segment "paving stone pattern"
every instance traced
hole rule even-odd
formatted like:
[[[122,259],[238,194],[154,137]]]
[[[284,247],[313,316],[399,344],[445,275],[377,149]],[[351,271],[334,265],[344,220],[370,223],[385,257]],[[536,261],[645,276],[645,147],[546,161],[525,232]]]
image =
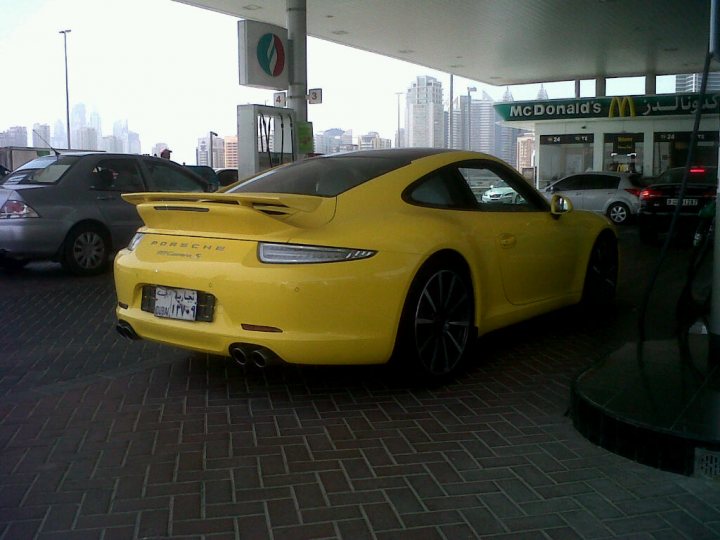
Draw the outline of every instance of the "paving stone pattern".
[[[435,539],[720,538],[720,482],[665,473],[634,463],[592,445],[575,432],[567,415],[570,383],[578,372],[620,346],[627,337],[636,276],[625,276],[617,309],[600,318],[570,308],[482,338],[474,363],[455,380],[425,385],[382,367],[282,367],[260,370],[239,367],[225,360],[149,343],[125,341],[114,332],[114,292],[111,274],[83,279],[67,276],[54,266],[40,263],[16,274],[0,275],[0,540],[31,538],[71,539],[186,538],[431,540]],[[637,271],[638,258],[624,270]]]

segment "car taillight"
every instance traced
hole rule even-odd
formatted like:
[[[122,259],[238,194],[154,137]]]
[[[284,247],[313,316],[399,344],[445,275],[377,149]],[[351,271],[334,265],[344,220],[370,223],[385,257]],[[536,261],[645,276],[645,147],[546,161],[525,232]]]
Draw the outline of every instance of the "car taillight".
[[[0,219],[36,218],[40,216],[29,206],[22,201],[10,199],[5,202],[5,203],[0,209]]]
[[[650,199],[660,197],[663,195],[662,191],[656,189],[644,188],[639,193],[639,199]]]
[[[692,169],[691,167],[689,172],[692,174],[704,174],[706,171],[706,169],[699,167],[693,167]]]
[[[636,197],[640,195],[641,191],[641,189],[639,188],[625,188],[625,191]]]

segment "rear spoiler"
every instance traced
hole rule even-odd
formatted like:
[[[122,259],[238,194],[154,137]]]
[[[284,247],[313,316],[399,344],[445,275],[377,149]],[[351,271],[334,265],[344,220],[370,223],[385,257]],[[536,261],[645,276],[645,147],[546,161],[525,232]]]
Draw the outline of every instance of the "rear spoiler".
[[[289,213],[294,211],[311,212],[316,210],[326,198],[307,195],[268,193],[200,193],[192,192],[188,193],[178,192],[145,192],[139,193],[122,194],[122,198],[135,206],[148,203],[158,206],[164,206],[174,203],[183,202],[194,203],[235,205],[251,207],[257,210],[267,210],[277,212],[283,212],[283,207]]]

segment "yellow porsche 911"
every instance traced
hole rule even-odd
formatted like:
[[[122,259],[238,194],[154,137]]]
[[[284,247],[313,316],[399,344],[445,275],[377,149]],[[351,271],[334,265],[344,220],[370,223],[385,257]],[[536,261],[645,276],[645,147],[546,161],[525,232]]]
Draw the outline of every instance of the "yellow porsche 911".
[[[372,364],[398,360],[423,375],[446,375],[459,368],[478,335],[569,304],[607,300],[614,295],[618,266],[617,243],[613,225],[603,216],[572,210],[571,202],[558,196],[548,201],[511,167],[494,157],[474,152],[415,148],[345,153],[311,158],[266,171],[217,193],[143,193],[122,196],[136,207],[145,224],[115,260],[118,332],[132,339],[142,338],[262,365],[277,361],[299,364]],[[513,196],[495,200],[481,197],[485,190],[501,183]]]

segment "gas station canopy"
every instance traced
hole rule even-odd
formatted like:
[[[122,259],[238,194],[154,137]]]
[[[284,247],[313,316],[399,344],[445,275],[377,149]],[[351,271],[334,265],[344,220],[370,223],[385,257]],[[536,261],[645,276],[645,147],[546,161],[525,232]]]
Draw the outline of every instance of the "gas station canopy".
[[[406,61],[496,86],[557,81],[701,72],[708,45],[710,9],[710,0],[342,0],[307,0],[307,34],[316,38]],[[241,18],[286,26],[286,0],[176,0],[184,3]]]

